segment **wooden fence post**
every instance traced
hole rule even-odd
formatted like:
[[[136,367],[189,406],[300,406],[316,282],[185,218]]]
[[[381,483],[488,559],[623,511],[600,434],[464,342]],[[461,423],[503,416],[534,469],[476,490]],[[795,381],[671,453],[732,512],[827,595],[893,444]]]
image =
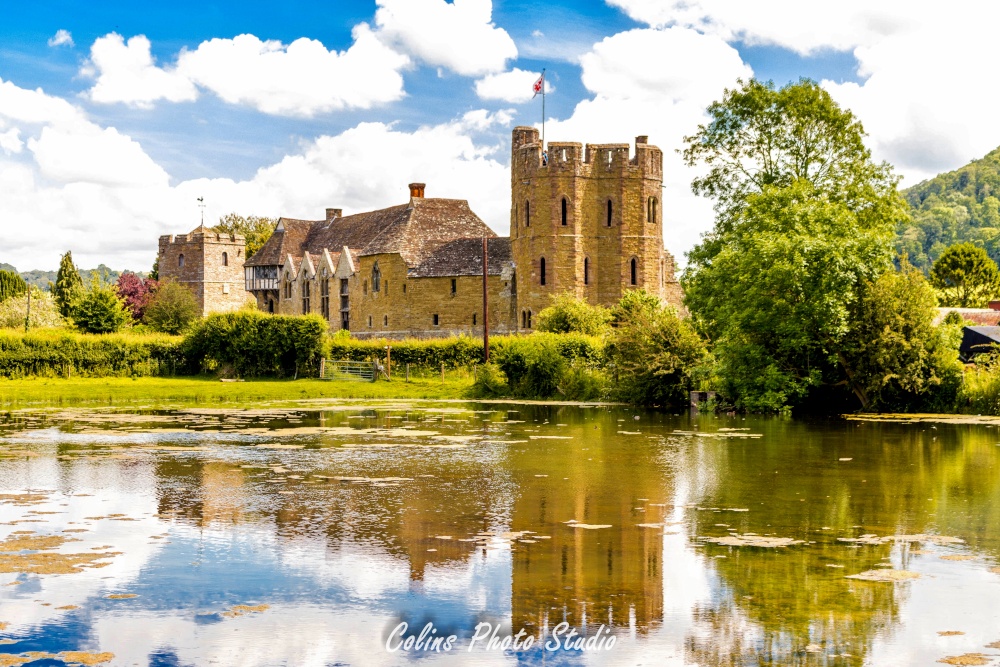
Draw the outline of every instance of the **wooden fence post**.
[[[322,379],[325,375],[325,368],[326,360],[325,358],[321,358],[320,363],[319,374],[319,378]]]
[[[441,376],[441,380],[444,381],[445,377],[445,363],[441,361],[440,372]]]
[[[408,382],[410,381],[410,364],[408,361],[405,366],[405,381]]]

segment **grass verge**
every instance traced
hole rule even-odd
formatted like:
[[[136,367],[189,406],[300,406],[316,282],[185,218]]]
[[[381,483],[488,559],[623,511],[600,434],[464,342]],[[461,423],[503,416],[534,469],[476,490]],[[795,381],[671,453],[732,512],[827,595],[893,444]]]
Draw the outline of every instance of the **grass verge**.
[[[120,378],[85,378],[63,379],[56,378],[0,379],[0,407],[9,408],[47,406],[99,405],[108,406],[160,406],[186,404],[225,404],[242,405],[258,401],[270,403],[308,399],[432,399],[469,397],[474,381],[470,375],[463,373],[441,377],[415,378],[408,382],[396,377],[392,381],[362,382],[325,381],[314,379],[286,380],[250,380],[243,382],[221,382],[216,378],[198,377],[164,378],[160,377]]]

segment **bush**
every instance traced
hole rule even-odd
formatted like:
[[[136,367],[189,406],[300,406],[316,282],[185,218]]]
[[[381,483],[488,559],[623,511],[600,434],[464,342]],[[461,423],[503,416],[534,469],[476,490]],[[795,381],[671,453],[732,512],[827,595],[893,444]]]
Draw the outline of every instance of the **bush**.
[[[12,271],[0,270],[0,304],[8,299],[26,294],[28,290],[28,285],[20,275]]]
[[[194,372],[220,365],[230,365],[239,376],[296,376],[317,371],[328,323],[319,315],[293,316],[270,315],[251,311],[240,311],[231,313],[210,315],[199,323],[186,337],[183,347],[189,370]]]
[[[611,311],[601,306],[593,306],[567,292],[553,297],[552,304],[544,309],[538,314],[536,329],[541,332],[562,333],[577,333],[594,336],[600,335],[606,331],[611,318]]]
[[[142,336],[127,334],[90,335],[64,330],[43,329],[25,334],[17,331],[0,331],[0,377],[16,378],[30,376],[50,377],[71,375],[89,377],[117,376],[121,377],[170,375],[184,366],[180,350],[181,339],[162,335]]]
[[[599,400],[608,396],[610,385],[608,377],[602,370],[593,367],[581,361],[577,360],[569,365],[560,379],[558,386],[559,393],[567,400],[586,401]]]
[[[568,366],[567,360],[560,352],[551,336],[528,336],[509,340],[495,355],[497,365],[506,378],[511,392],[514,396],[529,398],[549,398],[559,393],[559,384]]]
[[[616,327],[607,348],[608,359],[613,369],[616,398],[631,403],[675,408],[687,404],[695,377],[708,361],[706,346],[688,321],[681,319],[673,308],[662,305],[658,298],[641,290],[628,292],[614,311]]]
[[[118,332],[131,322],[131,315],[124,303],[118,296],[113,286],[100,284],[95,277],[90,287],[74,304],[72,310],[72,318],[77,327],[87,333],[101,334]]]
[[[157,331],[172,334],[180,334],[190,326],[200,316],[200,310],[195,298],[188,289],[173,281],[166,281],[159,284],[145,307],[144,318],[143,322]]]
[[[505,396],[508,394],[509,388],[503,373],[495,363],[488,363],[476,366],[474,386],[474,393],[480,397],[494,397]]]
[[[36,287],[31,287],[31,317],[30,328],[57,327],[64,325],[64,321],[50,292],[44,292]],[[10,298],[0,303],[0,328],[24,329],[25,319],[27,315],[28,299],[27,293]]]
[[[136,274],[130,271],[124,271],[119,277],[116,284],[117,295],[124,301],[134,321],[142,321],[145,310],[157,287],[156,281],[150,278],[141,278]]]

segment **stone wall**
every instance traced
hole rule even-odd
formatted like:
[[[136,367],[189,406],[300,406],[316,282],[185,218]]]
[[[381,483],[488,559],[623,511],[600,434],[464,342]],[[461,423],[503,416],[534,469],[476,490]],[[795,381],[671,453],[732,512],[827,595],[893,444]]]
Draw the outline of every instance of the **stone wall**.
[[[174,280],[190,289],[194,295],[203,316],[211,313],[237,310],[254,297],[244,289],[245,284],[243,270],[245,241],[241,235],[221,235],[201,227],[190,234],[161,236],[159,240],[158,268],[160,280]]]

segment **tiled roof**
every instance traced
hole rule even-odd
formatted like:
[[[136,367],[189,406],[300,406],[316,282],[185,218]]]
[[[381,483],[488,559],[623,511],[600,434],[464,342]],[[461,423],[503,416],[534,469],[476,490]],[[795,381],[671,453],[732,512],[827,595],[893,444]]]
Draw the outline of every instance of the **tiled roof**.
[[[416,267],[431,257],[442,246],[458,239],[496,237],[495,233],[473,212],[465,200],[417,197],[411,199],[409,203],[369,212],[321,221],[306,221],[281,218],[281,227],[245,265],[281,265],[287,253],[299,259],[306,251],[315,256],[321,255],[324,248],[334,252],[346,247],[351,248],[353,257],[389,253],[399,253],[410,267]]]
[[[482,275],[482,238],[462,238],[447,242],[437,247],[425,260],[408,274],[413,277],[431,277],[477,275]],[[488,257],[487,274],[499,276],[504,266],[512,262],[511,243],[509,237],[490,237],[488,243]]]

